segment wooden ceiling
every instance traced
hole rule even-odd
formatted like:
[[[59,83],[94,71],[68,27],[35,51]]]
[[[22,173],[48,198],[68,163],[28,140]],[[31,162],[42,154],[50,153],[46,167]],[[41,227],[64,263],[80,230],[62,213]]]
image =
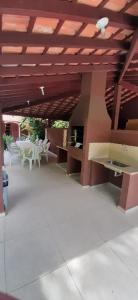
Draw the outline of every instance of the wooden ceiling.
[[[122,94],[122,105],[138,96],[138,2],[137,0],[74,0],[70,1],[64,0],[41,0],[37,1],[31,0],[0,0],[0,103],[4,113],[55,119],[68,119],[79,100],[81,80],[81,74],[85,72],[92,72],[92,70],[107,70],[107,78],[106,101],[108,109],[112,109],[114,93],[114,88],[117,81],[123,85]],[[99,32],[96,27],[96,23],[98,19],[105,16],[109,18],[109,22],[104,35]],[[41,94],[40,86],[44,86],[45,96]]]

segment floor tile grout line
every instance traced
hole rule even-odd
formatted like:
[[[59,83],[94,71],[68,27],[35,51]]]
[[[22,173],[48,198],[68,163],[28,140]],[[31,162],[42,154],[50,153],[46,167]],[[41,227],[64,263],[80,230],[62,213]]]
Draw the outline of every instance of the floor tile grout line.
[[[45,277],[46,277],[51,274],[55,272],[63,267],[67,266],[66,265],[65,263],[61,264],[60,266],[53,270],[49,271],[46,272],[41,274],[37,277],[28,282],[23,284],[24,285],[21,285],[14,289],[8,290],[8,292],[13,293],[21,289],[34,283]]]
[[[59,253],[61,256],[64,262],[66,268],[69,274],[70,275],[75,287],[76,287],[77,290],[82,300],[85,300],[80,291],[77,285],[76,284],[76,283],[73,278],[68,266],[67,260],[65,258],[60,246],[58,245],[57,240],[55,237],[54,241],[55,239],[55,243],[57,246],[57,250],[58,248]],[[53,237],[53,231],[50,225],[50,230]]]
[[[17,291],[18,290],[22,289],[24,287],[34,283],[35,282],[39,281],[42,278],[48,276],[48,275],[53,273],[57,270],[65,266],[66,267],[67,267],[66,264],[66,262],[57,243],[57,241],[58,240],[54,239],[54,242],[56,246],[57,251],[60,256],[60,257],[63,261],[62,265],[61,263],[59,267],[54,270],[48,271],[44,273],[41,274],[33,280],[29,281],[29,282],[24,284],[21,286],[20,286],[13,290],[12,290],[7,291],[12,293]],[[50,227],[45,228],[50,231],[53,237],[53,232],[52,232],[50,224],[48,222],[48,226]]]
[[[138,277],[133,271],[131,268],[132,267],[127,266],[129,265],[124,262],[124,261],[117,253],[109,244],[108,246],[110,249],[116,256],[123,264],[132,275],[137,279],[138,279]]]
[[[83,296],[74,278],[73,277],[73,276],[69,268],[68,264],[67,263],[67,268],[69,273],[76,288],[82,300],[85,300],[84,295]]]

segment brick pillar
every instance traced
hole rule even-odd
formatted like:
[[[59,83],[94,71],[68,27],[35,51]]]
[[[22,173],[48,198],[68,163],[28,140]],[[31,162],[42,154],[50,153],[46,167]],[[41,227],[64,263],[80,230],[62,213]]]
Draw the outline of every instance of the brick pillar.
[[[3,181],[2,174],[3,158],[3,149],[2,134],[2,111],[0,107],[0,213],[3,213],[4,212],[3,197]]]
[[[69,136],[70,138],[71,132],[71,127],[76,126],[84,126],[83,145],[81,164],[81,174],[80,181],[83,186],[94,185],[108,181],[106,168],[102,168],[97,164],[92,163],[88,158],[89,154],[89,143],[104,143],[109,142],[110,138],[111,125],[111,121],[106,108],[105,95],[106,86],[107,78],[107,72],[101,71],[94,71],[91,73],[86,73],[82,74],[81,93],[80,101],[74,110],[72,115],[70,119]],[[71,161],[69,173],[71,173],[73,166],[73,161]],[[70,149],[68,153],[69,156]]]
[[[90,74],[83,74],[82,81],[82,91],[81,96],[84,103],[87,107],[87,115],[84,126],[85,127],[84,132],[84,139],[83,156],[81,176],[81,185],[92,185],[102,183],[107,181],[107,174],[106,170],[102,171],[102,177],[101,174],[101,168],[96,164],[92,164],[88,159],[89,147],[89,143],[104,143],[109,142],[110,135],[111,121],[107,112],[105,98],[105,93],[107,78],[107,72],[102,72],[95,71]],[[101,178],[100,180],[99,182],[99,178]]]

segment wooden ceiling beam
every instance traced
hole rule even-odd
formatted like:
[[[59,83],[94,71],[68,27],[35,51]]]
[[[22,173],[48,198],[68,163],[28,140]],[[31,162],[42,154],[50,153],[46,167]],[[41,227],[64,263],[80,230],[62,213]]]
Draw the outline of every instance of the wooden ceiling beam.
[[[136,17],[118,12],[114,12],[110,10],[103,8],[92,7],[84,4],[80,4],[72,2],[67,1],[47,0],[48,1],[42,0],[36,1],[32,0],[26,1],[12,0],[0,0],[0,13],[3,14],[23,15],[27,16],[40,17],[59,18],[63,20],[67,20],[78,21],[84,23],[90,23],[95,24],[97,20],[104,16],[108,17],[110,21],[110,25],[118,28],[127,29],[131,29],[136,28],[137,22],[137,17]]]
[[[134,70],[136,71],[133,70],[132,71],[128,71],[125,75],[123,80],[128,80],[128,78],[131,78],[136,79],[138,76],[138,71]],[[110,72],[109,71],[108,76],[109,79],[115,77],[116,75],[116,73],[114,72]],[[119,72],[119,69],[118,70]]]
[[[132,59],[138,47],[138,27],[134,34],[133,38],[130,45],[130,48],[126,56],[126,60],[124,64],[121,72],[119,77],[119,81],[118,82],[120,83],[124,76],[127,70],[129,65],[130,65]]]
[[[35,114],[37,113],[26,112],[22,112],[22,111],[20,112],[16,111],[18,112],[14,111],[14,115],[25,117],[30,117],[45,119],[49,119],[49,115],[45,115],[44,117],[44,114],[40,115],[37,114],[39,113]],[[61,113],[60,115],[59,113],[58,118],[54,116],[53,115],[52,120],[56,120],[59,119],[57,120],[63,119],[61,120],[68,121],[70,116],[71,115],[67,116],[67,114],[63,116],[63,114],[61,119]],[[13,115],[13,111],[12,111],[7,114]]]
[[[122,91],[121,95],[121,99],[123,99],[133,93],[135,92],[130,91],[126,90],[128,91]],[[112,101],[113,103],[114,97],[113,96],[115,95],[111,96],[110,98],[106,98],[106,101],[107,105],[111,105]]]
[[[37,99],[45,99],[45,97],[46,96],[49,97],[50,97],[61,94],[66,93],[70,93],[72,91],[76,91],[76,93],[80,93],[80,88],[76,87],[75,87],[71,89],[66,89],[66,86],[65,88],[59,89],[55,89],[48,92],[48,93],[47,95],[46,93],[44,97],[42,94],[35,93],[25,94],[10,96],[0,97],[0,102],[3,108],[17,104],[23,104],[21,103],[27,104],[27,100],[31,101],[35,101]]]
[[[128,2],[121,11],[121,13],[123,12],[127,12],[125,11],[127,10],[137,2],[137,0],[130,0],[132,1],[128,1]]]
[[[98,6],[98,8],[103,8],[105,4],[106,5],[109,1],[110,0],[103,0]]]
[[[135,85],[127,81],[122,81],[121,83],[122,87],[131,91],[135,91],[133,92],[138,93],[138,86]]]
[[[4,100],[8,99],[12,99],[11,100],[16,98],[20,99],[20,97],[26,97],[26,99],[30,99],[28,98],[32,96],[38,97],[36,96],[41,96],[41,91],[39,90],[35,91],[37,90],[32,91],[34,90],[27,91],[25,89],[24,91],[20,91],[19,93],[14,92],[16,93],[12,93],[12,92],[7,94],[3,93],[4,94],[0,94],[0,101],[4,99]]]
[[[121,62],[123,63],[125,59],[125,55],[108,55],[102,56],[94,54],[90,55],[83,55],[79,54],[75,55],[69,54],[63,54],[59,55],[49,54],[42,55],[36,54],[20,54],[22,55],[16,54],[1,54],[0,57],[0,65],[25,64],[41,64],[52,63],[50,64],[59,63],[108,63],[116,63]],[[138,60],[138,55],[137,54],[134,58]]]
[[[24,85],[26,86],[32,84],[32,85],[39,84],[37,85],[46,84],[60,82],[64,82],[64,85],[66,81],[81,81],[81,75],[79,74],[70,74],[62,75],[58,74],[60,75],[53,75],[39,76],[35,76],[16,78],[5,78],[0,79],[0,90],[7,88],[16,86],[18,87]]]
[[[26,93],[26,95],[30,92],[37,93],[38,91],[41,92],[40,89],[40,85],[38,85],[34,84],[36,85],[32,85],[16,86],[12,86],[8,88],[9,87],[5,88],[7,87],[0,88],[0,96],[4,96],[7,95],[11,96],[16,95],[20,95],[22,93]],[[69,90],[77,88],[80,89],[81,85],[81,82],[79,81],[65,81],[63,86],[63,82],[51,83],[45,85],[47,95],[52,89],[52,91],[56,89],[61,91],[63,88]]]
[[[134,70],[126,72],[125,76],[124,77],[124,81],[125,79],[125,78],[129,77],[127,78],[132,77],[138,77],[138,71],[132,71]]]
[[[127,99],[134,97],[136,97],[136,94],[132,92],[126,92],[128,93],[124,93],[126,94],[122,96],[124,97],[121,98],[121,104],[126,101],[127,101]],[[113,97],[111,100],[107,102],[107,107],[108,107],[112,106],[113,102]]]
[[[79,92],[77,91],[69,91],[71,92],[67,92],[61,93],[57,95],[49,96],[44,97],[46,98],[42,98],[35,100],[34,100],[28,105],[26,102],[22,104],[19,104],[4,108],[3,108],[2,112],[4,113],[8,113],[7,112],[16,110],[21,109],[28,107],[31,107],[35,105],[39,105],[43,103],[53,102],[63,98],[65,98],[73,96],[78,96],[79,94]]]
[[[21,32],[15,32],[11,31],[13,32],[0,32],[0,46],[16,46],[41,47],[46,46],[55,47],[84,48],[88,48],[92,49],[94,48],[99,49],[103,49],[128,50],[130,45],[129,41],[124,41],[112,39],[106,39],[108,40],[103,39],[93,38],[92,39],[85,37],[78,37],[66,35],[60,35],[44,34]]]
[[[132,95],[131,95],[127,98],[124,100],[123,100],[121,104],[124,104],[133,99],[137,100],[137,96],[134,94]]]
[[[76,73],[91,72],[95,70],[100,71],[108,71],[106,72],[113,71],[118,71],[118,67],[114,65],[99,65],[95,64],[97,65],[62,65],[64,66],[58,65],[45,66],[27,67],[23,66],[13,67],[0,67],[0,76],[10,76],[14,75],[18,76],[27,75],[42,75],[47,74],[60,73],[64,74],[69,73]]]

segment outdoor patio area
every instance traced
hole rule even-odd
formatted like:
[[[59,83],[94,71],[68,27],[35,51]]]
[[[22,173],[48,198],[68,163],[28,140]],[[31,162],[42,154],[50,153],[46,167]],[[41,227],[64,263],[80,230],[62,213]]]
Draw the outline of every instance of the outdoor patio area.
[[[30,173],[27,165],[24,169],[18,164],[8,168],[9,178],[9,211],[7,216],[0,218],[0,289],[23,300],[78,300],[82,299],[89,300],[125,300],[138,300],[138,208],[130,210],[125,214],[115,206],[119,195],[119,189],[111,185],[107,184],[96,187],[83,188],[73,177],[66,176],[64,171],[53,162],[49,160],[49,163],[41,164],[40,170],[36,165]]]

